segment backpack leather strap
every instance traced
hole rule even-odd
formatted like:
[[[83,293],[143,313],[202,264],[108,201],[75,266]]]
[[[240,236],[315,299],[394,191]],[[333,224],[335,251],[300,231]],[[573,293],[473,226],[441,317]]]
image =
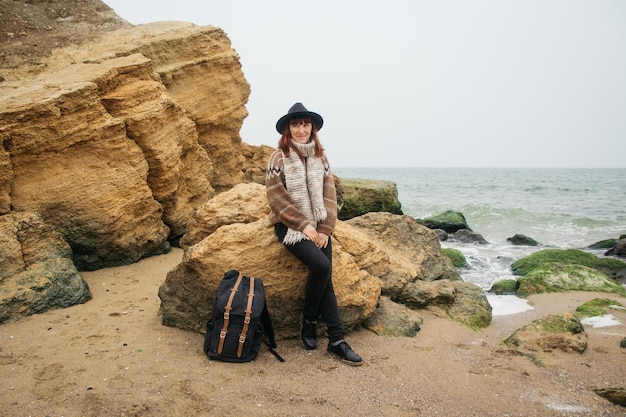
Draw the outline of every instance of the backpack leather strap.
[[[225,338],[226,338],[227,330],[229,324],[230,312],[232,309],[232,303],[235,295],[242,280],[243,275],[240,271],[238,277],[230,293],[229,298],[225,307],[224,314],[224,321],[222,330],[220,332],[220,337],[217,350],[217,354],[221,354],[223,349]]]
[[[239,338],[239,343],[237,353],[237,357],[241,357],[249,326],[251,320],[253,297],[254,299],[254,282],[255,278],[251,276],[250,281],[248,299],[242,331]]]

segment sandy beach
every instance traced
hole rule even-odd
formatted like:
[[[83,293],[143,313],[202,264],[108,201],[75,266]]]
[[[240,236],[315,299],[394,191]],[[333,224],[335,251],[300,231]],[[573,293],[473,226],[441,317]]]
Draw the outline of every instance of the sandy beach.
[[[46,416],[54,417],[123,416],[468,416],[626,416],[626,410],[592,393],[593,388],[625,386],[626,352],[619,344],[626,335],[626,312],[613,314],[621,324],[608,327],[585,327],[590,340],[585,353],[543,352],[541,366],[525,357],[514,355],[500,342],[518,328],[549,313],[573,312],[577,306],[595,297],[613,298],[626,305],[624,297],[593,293],[542,294],[529,298],[534,309],[513,315],[495,316],[492,325],[478,333],[451,321],[424,313],[423,329],[413,338],[378,336],[365,329],[348,333],[348,342],[366,360],[362,367],[350,367],[336,360],[325,351],[325,340],[317,351],[303,351],[298,340],[279,341],[278,351],[287,361],[280,363],[264,348],[253,363],[233,364],[210,361],[202,351],[203,336],[161,325],[157,292],[168,271],[180,262],[183,250],[175,249],[169,254],[145,259],[133,265],[83,273],[94,298],[85,304],[28,317],[0,325],[0,415],[5,417]]]

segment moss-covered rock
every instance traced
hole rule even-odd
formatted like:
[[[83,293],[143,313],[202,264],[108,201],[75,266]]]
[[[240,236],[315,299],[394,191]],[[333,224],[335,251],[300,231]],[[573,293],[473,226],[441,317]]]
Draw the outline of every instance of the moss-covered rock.
[[[474,330],[479,330],[486,327],[491,323],[492,317],[492,309],[483,290],[473,284],[464,282],[455,282],[455,299],[453,304],[448,308],[447,312],[450,318],[465,325]]]
[[[388,212],[394,214],[403,214],[401,208],[401,204],[398,198],[397,186],[394,182],[379,180],[357,179],[343,179],[342,177],[341,182],[343,190],[343,204],[338,214],[339,220],[346,220],[363,215],[370,212]]]
[[[467,260],[466,259],[462,252],[456,249],[452,248],[442,248],[441,251],[442,254],[450,259],[456,268],[460,268],[468,266]]]
[[[500,281],[494,283],[489,291],[499,295],[515,295],[517,290],[518,283],[517,280],[511,279],[508,279]]]
[[[511,267],[514,275],[524,275],[534,269],[541,264],[554,262],[571,265],[580,265],[595,269],[602,272],[608,276],[612,276],[626,268],[626,263],[620,260],[608,258],[600,258],[591,253],[576,249],[569,249],[565,250],[557,249],[545,249],[536,252],[513,263]]]
[[[607,239],[596,242],[589,246],[587,247],[590,249],[597,249],[595,250],[602,249],[610,249],[614,247],[618,241],[617,239],[613,238],[609,239]]]
[[[461,281],[451,281],[447,279],[442,279],[430,282],[417,280],[406,284],[400,291],[392,288],[388,290],[390,298],[394,302],[403,304],[414,310],[427,309],[441,315],[445,315],[454,320],[476,330],[486,327],[492,322],[492,308],[483,290],[474,284]]]
[[[472,230],[469,226],[463,214],[459,212],[449,210],[437,215],[419,220],[418,222],[431,229],[441,229],[449,233],[454,233],[459,230],[463,229]]]
[[[579,318],[596,317],[602,316],[608,314],[611,309],[617,309],[624,310],[624,306],[620,303],[614,300],[603,298],[596,298],[581,305],[576,309],[576,313]]]
[[[540,264],[525,275],[518,279],[518,284],[517,294],[520,296],[526,296],[532,294],[548,292],[583,291],[594,291],[616,293],[626,295],[626,290],[617,282],[609,278],[603,273],[595,269],[581,265],[573,264],[563,264],[555,262]]]
[[[505,344],[513,348],[518,354],[530,357],[538,364],[542,364],[542,358],[544,353],[548,354],[554,350],[558,350],[569,353],[574,352],[582,354],[586,350],[588,338],[583,326],[577,317],[568,313],[552,314],[540,319],[536,320],[525,326],[517,330],[510,336],[504,340]]]

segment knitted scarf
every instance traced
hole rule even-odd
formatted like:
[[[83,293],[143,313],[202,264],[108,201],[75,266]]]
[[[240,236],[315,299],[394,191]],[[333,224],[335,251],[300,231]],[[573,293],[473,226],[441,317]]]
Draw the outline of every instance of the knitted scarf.
[[[288,157],[284,158],[284,167],[286,188],[298,208],[315,228],[317,223],[326,219],[327,213],[324,203],[323,192],[324,177],[326,170],[322,158],[315,155],[315,143],[312,141],[306,144],[301,144],[292,140],[292,145],[298,152],[291,151]],[[289,228],[283,240],[283,244],[294,244],[308,238],[300,231]]]

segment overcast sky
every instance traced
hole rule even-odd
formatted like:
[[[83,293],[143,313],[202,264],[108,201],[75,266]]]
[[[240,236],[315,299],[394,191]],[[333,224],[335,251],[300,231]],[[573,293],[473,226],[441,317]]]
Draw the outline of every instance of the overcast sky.
[[[250,113],[240,133],[246,143],[276,145],[278,138],[274,124],[297,100],[324,117],[325,123],[319,135],[334,167],[626,167],[626,0],[458,0],[321,0],[305,2],[282,0],[145,0],[103,0],[131,24],[176,20],[220,27],[226,32],[241,60],[245,77],[253,90],[246,106]]]

